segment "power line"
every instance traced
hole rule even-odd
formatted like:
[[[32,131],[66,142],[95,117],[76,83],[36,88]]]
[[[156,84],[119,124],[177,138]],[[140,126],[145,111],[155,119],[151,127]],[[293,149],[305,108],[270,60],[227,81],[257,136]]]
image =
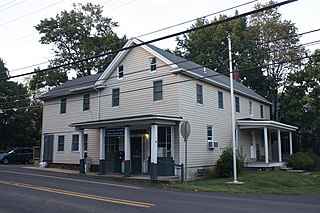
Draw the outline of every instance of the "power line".
[[[11,8],[22,3],[26,1],[27,0],[23,0],[23,1],[17,3],[6,8],[0,10],[1,13],[3,11]],[[14,0],[10,2],[6,4],[6,5],[12,2],[17,1],[15,0]]]
[[[228,70],[227,72],[221,73],[217,73],[212,75],[199,77],[190,77],[190,79],[163,84],[163,87],[171,85],[183,83],[191,81],[199,80],[203,80],[209,78],[213,78],[222,75],[226,75],[230,73]],[[249,70],[271,66],[278,64],[278,65],[294,61],[298,61],[307,58],[320,56],[320,55],[315,55],[311,56],[305,56],[290,60],[284,60],[279,62],[253,67],[248,68],[239,70],[237,70],[237,72],[241,72]],[[121,94],[139,91],[153,88],[153,86],[149,86],[147,87],[143,87],[120,92],[119,94]],[[32,107],[28,106],[24,107],[15,107],[4,109],[0,109],[2,113],[6,111],[23,109],[32,108]],[[197,67],[183,71],[180,72],[182,73],[192,71],[192,70],[201,68],[203,66],[199,65],[199,67]],[[84,100],[81,98],[77,99],[71,100],[67,100],[67,103],[70,103]],[[52,103],[44,105],[45,106],[59,105],[61,103],[59,102],[56,103]],[[99,96],[99,97],[103,97],[112,96],[112,93],[111,93],[103,95]],[[93,96],[89,98],[92,99],[98,98],[98,96]],[[33,107],[37,107],[42,105],[34,105]],[[155,76],[156,79],[160,76]],[[109,86],[105,87],[108,88],[112,88]]]
[[[197,18],[187,21],[177,24],[164,28],[138,36],[133,36],[137,38],[152,34],[168,29],[179,26],[180,25],[186,24],[186,23],[194,21],[200,18],[203,18],[218,14],[223,12],[238,8],[239,7],[247,5],[257,1],[258,0],[254,0],[254,1],[247,2],[242,4],[225,9],[218,12],[216,12]],[[34,65],[30,65],[28,66],[15,69],[9,71],[9,73],[13,73],[12,72],[21,70],[35,66],[37,66],[42,64],[51,63],[47,61],[46,62],[42,62]],[[22,39],[31,35],[33,34],[29,34],[24,36],[23,36],[20,38],[7,42],[8,43],[14,42],[14,41]],[[107,48],[113,45],[120,44],[118,43],[114,43],[101,47],[99,47],[100,51],[102,48]],[[104,4],[111,1],[112,0],[110,0],[103,3],[101,4]],[[17,45],[21,45],[21,42],[20,44]]]
[[[54,69],[62,68],[66,66],[68,66],[86,61],[97,58],[113,54],[122,51],[128,50],[136,47],[163,40],[183,34],[192,32],[198,30],[207,28],[216,25],[225,23],[234,20],[244,17],[267,10],[297,1],[298,0],[287,0],[280,3],[278,3],[248,12],[222,20],[218,20],[218,21],[201,26],[190,29],[175,33],[165,36],[147,41],[148,42],[142,42],[129,47],[125,47],[117,50],[109,51],[111,52],[101,54],[72,62],[67,63],[53,67],[48,68],[36,71],[4,78],[0,79],[0,80],[4,80],[12,78],[20,77],[41,72],[45,72]]]
[[[169,66],[171,65],[183,63],[189,61],[193,61],[193,59],[183,59],[182,57],[183,60],[177,62],[159,66],[156,68],[161,68],[169,65]],[[228,61],[228,58],[226,58],[219,62],[208,64],[198,65],[201,66],[217,66],[222,64]],[[315,45],[319,43],[320,41],[320,40],[315,40],[317,41],[314,41],[298,45],[298,46],[291,48],[293,49],[301,47],[305,45]],[[149,70],[149,68],[144,68],[146,69],[140,69],[135,71],[129,72],[131,73],[126,74],[126,76],[131,75]],[[281,50],[288,50],[285,48],[279,48],[281,49],[271,51],[267,53],[274,53]],[[139,78],[131,79],[133,81],[137,81],[145,79],[144,76],[143,78]],[[85,82],[88,83],[93,83],[97,81],[88,81],[90,82]],[[72,86],[62,88],[64,89],[74,87]],[[257,56],[250,59],[258,58],[260,58]],[[115,78],[118,76],[113,76],[115,77],[108,77],[111,78]],[[56,90],[60,89],[58,87],[54,89]],[[123,83],[119,82],[121,83],[116,83],[120,85]],[[15,95],[11,97],[19,97]],[[20,96],[22,97],[26,96],[24,95]],[[103,79],[101,80],[105,80],[107,79]],[[9,97],[11,96],[7,96],[5,97]],[[167,74],[170,75],[170,74],[171,73]],[[209,55],[208,57],[210,57]],[[163,76],[165,76],[164,74]],[[57,95],[59,95],[58,93]]]
[[[55,3],[40,9],[33,12],[20,17],[14,19],[3,23],[0,23],[0,26],[2,26],[16,21],[32,15],[39,12],[44,10],[48,8],[58,4],[64,1],[65,0],[61,0],[61,1]]]

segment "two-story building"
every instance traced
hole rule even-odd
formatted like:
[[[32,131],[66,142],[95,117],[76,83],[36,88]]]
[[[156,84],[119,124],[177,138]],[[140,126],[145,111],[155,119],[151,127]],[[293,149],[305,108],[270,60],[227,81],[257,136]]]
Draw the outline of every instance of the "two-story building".
[[[42,95],[39,99],[43,101],[42,160],[58,164],[80,165],[80,172],[83,173],[84,151],[92,158],[92,164],[99,169],[100,174],[107,172],[122,172],[126,177],[134,173],[150,174],[152,179],[156,179],[158,175],[180,175],[180,168],[173,165],[184,163],[185,155],[185,144],[181,132],[180,126],[183,119],[191,124],[191,131],[187,145],[187,172],[188,178],[195,178],[200,175],[213,171],[216,163],[224,148],[231,146],[231,132],[230,79],[226,76],[158,48],[150,44],[129,48],[142,42],[134,38],[129,40],[125,46],[127,50],[119,52],[112,62],[103,73],[84,77],[68,81],[61,85]],[[250,89],[238,82],[234,81],[236,125],[236,144],[239,152],[244,156],[248,166],[268,167],[282,164],[282,147],[285,143],[292,155],[292,132],[298,128],[270,120],[270,102]],[[281,133],[287,134],[288,141],[281,142]]]

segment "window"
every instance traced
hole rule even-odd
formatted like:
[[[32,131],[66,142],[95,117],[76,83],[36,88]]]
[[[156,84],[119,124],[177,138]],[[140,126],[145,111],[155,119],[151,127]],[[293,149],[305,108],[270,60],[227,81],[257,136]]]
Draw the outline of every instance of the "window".
[[[119,97],[120,89],[118,88],[114,89],[112,89],[112,107],[120,106],[119,105]]]
[[[202,85],[196,84],[196,88],[197,102],[199,104],[203,104],[203,89]]]
[[[83,111],[89,110],[90,106],[90,94],[85,94],[83,97]]]
[[[167,127],[159,127],[158,130],[158,150],[162,150],[159,152],[158,153],[158,157],[171,157],[171,127],[169,126],[165,126]]]
[[[162,87],[162,80],[158,80],[160,81],[154,81],[153,84],[153,101],[157,101],[162,100],[163,96],[162,98],[163,94]]]
[[[223,92],[219,91],[218,92],[218,105],[219,109],[223,109],[224,108],[223,97]]]
[[[64,137],[65,139],[64,135],[60,135],[62,136],[58,136],[58,151],[64,151]]]
[[[214,146],[214,141],[213,130],[213,126],[209,125],[207,127],[207,138],[208,146],[209,148],[213,148]]]
[[[240,97],[235,96],[237,97],[235,97],[236,103],[236,112],[239,113],[240,113]]]
[[[118,79],[123,79],[124,73],[124,69],[123,65],[120,65],[119,67],[118,65],[117,72]]]
[[[157,58],[153,57],[149,59],[150,65],[150,71],[153,72],[151,71],[156,71],[156,59]]]
[[[252,101],[249,101],[249,115],[252,116],[253,116],[253,105]]]
[[[260,114],[261,118],[264,118],[264,109],[263,105],[260,105]]]
[[[72,135],[72,146],[71,151],[79,151],[79,134],[76,134]],[[84,134],[84,151],[88,151],[87,150],[88,135],[86,134]]]
[[[60,104],[60,114],[66,113],[66,109],[67,99],[66,98],[62,98]]]
[[[79,149],[79,135],[78,134],[76,135],[72,135],[72,146],[71,151],[78,151]]]

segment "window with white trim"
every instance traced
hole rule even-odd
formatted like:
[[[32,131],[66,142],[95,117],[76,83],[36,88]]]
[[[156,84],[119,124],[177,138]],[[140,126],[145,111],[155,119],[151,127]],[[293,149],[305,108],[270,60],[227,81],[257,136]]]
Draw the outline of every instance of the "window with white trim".
[[[240,113],[240,97],[236,96],[235,98],[236,106],[236,112],[239,113]]]
[[[157,67],[156,66],[156,57],[151,57],[149,60],[150,66],[150,70],[151,72],[155,72]]]
[[[79,151],[79,134],[73,134],[72,137],[72,144],[71,151]],[[86,134],[84,134],[84,151],[87,151],[88,137],[88,135]]]
[[[87,94],[83,95],[83,111],[89,110],[90,108],[90,94]]]
[[[119,65],[117,68],[117,75],[118,79],[123,79],[124,73],[124,69],[123,65]]]
[[[249,115],[252,116],[253,116],[253,105],[252,101],[249,101]]]
[[[120,96],[120,88],[114,88],[116,89],[112,89],[112,107],[114,107],[119,106]]]
[[[260,105],[260,114],[261,118],[264,118],[264,106],[262,105]]]
[[[64,142],[65,136],[63,135],[59,135],[58,138],[58,151],[64,151]]]
[[[158,80],[160,81],[154,81],[153,84],[153,101],[159,101],[163,99],[163,89],[162,80]]]
[[[60,103],[60,114],[62,114],[66,113],[66,111],[67,99],[65,98],[61,98]]]
[[[223,92],[219,91],[218,92],[218,105],[219,109],[223,109],[224,107],[223,96]]]
[[[203,104],[203,86],[198,84],[196,84],[196,92],[197,98],[196,96],[197,100],[198,105],[199,104]]]
[[[209,148],[213,148],[214,146],[214,141],[213,126],[211,125],[207,125],[207,138],[208,146]]]

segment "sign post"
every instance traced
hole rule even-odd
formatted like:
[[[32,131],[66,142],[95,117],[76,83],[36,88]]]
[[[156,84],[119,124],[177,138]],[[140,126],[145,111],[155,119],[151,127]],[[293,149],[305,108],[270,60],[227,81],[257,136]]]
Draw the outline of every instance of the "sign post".
[[[185,144],[185,164],[184,169],[185,167],[184,172],[184,184],[187,184],[187,140],[189,136],[191,131],[191,127],[188,121],[182,121],[181,130],[181,135],[183,136]]]

